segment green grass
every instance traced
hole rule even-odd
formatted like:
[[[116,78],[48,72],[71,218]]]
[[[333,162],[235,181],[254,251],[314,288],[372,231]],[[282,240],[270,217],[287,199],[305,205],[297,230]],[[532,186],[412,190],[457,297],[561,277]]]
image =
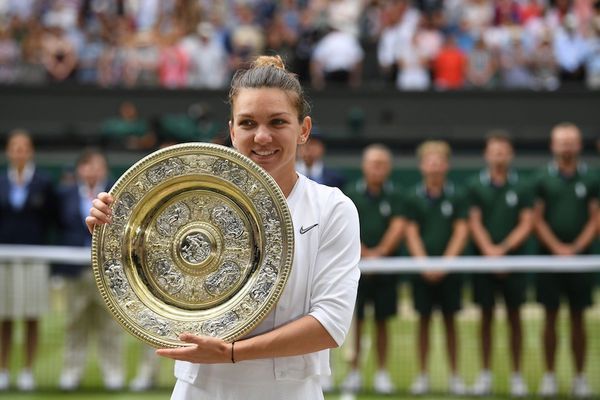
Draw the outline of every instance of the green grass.
[[[23,394],[15,392],[0,393],[0,399],[28,400],[33,399],[77,399],[81,398],[104,399],[167,399],[174,382],[172,375],[172,361],[162,358],[157,386],[160,390],[143,394],[136,394],[124,392],[111,393],[101,390],[100,372],[93,350],[89,357],[81,392],[67,394],[56,391],[62,360],[64,316],[64,299],[60,291],[54,290],[52,298],[52,313],[42,321],[42,330],[39,357],[34,371],[41,393]],[[391,339],[390,344],[389,368],[400,397],[409,398],[406,394],[418,370],[416,358],[416,318],[409,303],[405,287],[402,289],[400,315],[390,322]],[[541,332],[543,320],[542,310],[536,304],[529,304],[523,309],[524,335],[523,373],[531,392],[535,394],[542,372],[542,353]],[[467,383],[472,384],[479,370],[479,343],[478,339],[479,315],[475,307],[468,305],[459,315],[457,323],[460,347],[459,356],[459,371]],[[495,376],[494,391],[501,398],[507,398],[510,369],[508,355],[508,330],[504,313],[499,309],[494,327],[493,370]],[[441,318],[436,317],[432,326],[430,371],[433,393],[441,393],[436,397],[420,397],[425,400],[451,397],[443,395],[448,377],[448,371]],[[600,301],[596,301],[596,306],[586,314],[586,325],[588,336],[587,373],[594,393],[600,393],[600,344]],[[569,348],[568,321],[566,310],[562,310],[559,319],[559,347],[557,357],[557,373],[561,393],[566,395],[569,391],[573,369]],[[372,325],[367,323],[363,339],[364,347],[362,365],[364,380],[364,391],[356,400],[390,398],[372,395],[372,380],[375,368],[375,361],[372,349]],[[332,352],[332,367],[335,381],[339,386],[348,370],[348,361],[352,356],[352,338],[348,337],[345,346]],[[125,335],[126,347],[125,360],[128,380],[133,378],[144,345],[129,335]],[[15,337],[17,341],[11,359],[13,376],[21,365],[22,327],[20,325]],[[341,398],[339,394],[327,395],[328,400]]]

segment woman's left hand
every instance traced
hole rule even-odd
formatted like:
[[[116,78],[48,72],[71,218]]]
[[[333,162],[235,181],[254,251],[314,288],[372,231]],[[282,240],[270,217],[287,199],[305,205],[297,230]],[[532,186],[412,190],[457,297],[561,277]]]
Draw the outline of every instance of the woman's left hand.
[[[206,336],[199,336],[187,333],[183,333],[179,337],[181,341],[191,344],[190,346],[172,349],[157,349],[155,354],[177,360],[203,364],[228,363],[232,363],[232,344],[224,341],[220,339]]]

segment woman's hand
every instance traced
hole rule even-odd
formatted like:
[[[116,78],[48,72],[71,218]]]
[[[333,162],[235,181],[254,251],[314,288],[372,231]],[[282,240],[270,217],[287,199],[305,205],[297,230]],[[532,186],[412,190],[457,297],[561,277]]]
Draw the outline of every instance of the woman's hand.
[[[95,225],[100,225],[104,224],[111,223],[111,215],[112,213],[110,207],[114,200],[112,196],[105,192],[98,193],[97,199],[94,199],[92,203],[93,207],[90,209],[89,216],[86,217],[85,222],[87,226],[90,233],[94,233],[93,232]]]
[[[192,345],[173,349],[157,349],[155,354],[177,360],[203,364],[228,363],[232,363],[234,359],[232,359],[232,351],[233,345],[217,338],[205,336],[198,336],[187,333],[182,333],[179,338],[182,341]]]

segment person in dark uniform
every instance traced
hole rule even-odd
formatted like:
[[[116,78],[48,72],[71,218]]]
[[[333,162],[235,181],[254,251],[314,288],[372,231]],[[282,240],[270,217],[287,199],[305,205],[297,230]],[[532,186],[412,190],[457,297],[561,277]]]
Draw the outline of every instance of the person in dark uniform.
[[[373,144],[364,149],[362,165],[363,178],[348,187],[346,192],[358,209],[361,233],[361,258],[383,257],[393,255],[404,233],[405,219],[400,194],[389,179],[392,166],[392,154],[388,148],[380,144]],[[388,344],[387,321],[396,315],[397,303],[396,280],[392,274],[363,274],[359,282],[356,311],[355,351],[351,370],[342,385],[343,390],[356,391],[361,390],[362,382],[359,366],[362,331],[364,323],[366,303],[373,302],[375,310],[377,360],[378,370],[375,376],[374,385],[375,392],[389,394],[395,389],[387,370],[387,358]]]
[[[98,343],[98,356],[106,389],[114,390],[122,388],[124,384],[124,369],[122,359],[122,339],[121,329],[106,308],[96,286],[90,264],[86,265],[64,267],[59,271],[67,278],[65,287],[67,310],[64,361],[59,386],[63,390],[75,390],[83,377],[90,338],[96,338]],[[85,149],[76,161],[76,182],[62,187],[58,190],[60,240],[62,245],[71,246],[91,246],[91,237],[85,224],[85,220],[94,199],[98,193],[109,190],[107,161],[103,153],[94,149]]]
[[[496,131],[487,136],[484,156],[487,167],[470,181],[468,187],[469,223],[471,234],[479,254],[488,257],[522,254],[522,246],[529,236],[533,227],[532,201],[516,171],[512,170],[513,148],[510,138],[505,132]],[[515,397],[527,396],[527,387],[520,371],[520,364],[522,344],[520,308],[524,302],[527,282],[523,273],[500,273],[482,273],[474,274],[473,279],[474,301],[480,306],[482,312],[481,333],[482,357],[482,370],[472,389],[473,394],[481,396],[490,394],[492,387],[492,377],[490,369],[490,359],[492,334],[491,330],[496,293],[502,293],[507,310],[511,336],[510,345],[513,375],[510,380],[510,394]]]
[[[323,136],[317,130],[317,133],[312,133],[306,144],[300,146],[298,152],[300,157],[296,165],[297,171],[303,174],[312,180],[318,183],[333,187],[343,188],[346,181],[344,176],[337,171],[325,165],[323,159],[326,149],[325,144],[323,140]]]
[[[554,158],[537,176],[535,182],[535,229],[542,246],[543,254],[562,256],[571,256],[588,253],[592,242],[596,235],[596,223],[598,204],[598,182],[579,159],[582,145],[581,134],[577,126],[571,123],[562,123],[553,127],[551,135],[551,150]],[[584,373],[584,365],[586,349],[586,337],[583,316],[583,311],[592,304],[592,276],[588,273],[543,273],[538,275],[537,295],[545,310],[544,343],[546,371],[542,379],[539,391],[541,396],[554,396],[557,392],[557,383],[555,375],[555,357],[557,341],[556,332],[556,323],[562,293],[567,296],[569,302],[572,350],[574,355],[576,375],[573,381],[572,392],[577,397],[586,397],[590,395],[590,388]]]
[[[414,257],[441,256],[450,257],[459,256],[463,251],[468,239],[467,213],[463,197],[446,178],[449,167],[450,147],[445,141],[427,141],[420,145],[417,151],[423,181],[408,194],[406,201],[406,213],[408,221],[406,236],[406,243],[410,254]],[[447,348],[451,371],[448,390],[454,395],[462,395],[465,391],[464,381],[457,375],[457,345],[455,323],[455,314],[461,309],[461,278],[458,274],[439,271],[426,271],[415,277],[413,284],[413,300],[419,316],[419,330],[418,328],[420,372],[411,387],[412,394],[419,395],[427,393],[430,387],[428,375],[429,331],[432,312],[437,307],[441,308],[446,332]]]
[[[7,169],[0,177],[0,243],[38,245],[46,243],[55,212],[53,184],[50,177],[34,164],[34,146],[30,134],[23,130],[15,130],[9,134],[6,147],[6,153],[9,164]],[[0,319],[1,323],[0,370],[0,390],[6,390],[9,386],[8,364],[10,351],[13,347],[13,326],[15,320],[25,319],[25,358],[23,368],[17,379],[17,387],[21,390],[32,390],[36,387],[32,368],[37,352],[39,325],[39,317],[46,312],[48,303],[48,265],[43,262],[23,262],[19,260],[13,260],[7,263],[0,264]]]

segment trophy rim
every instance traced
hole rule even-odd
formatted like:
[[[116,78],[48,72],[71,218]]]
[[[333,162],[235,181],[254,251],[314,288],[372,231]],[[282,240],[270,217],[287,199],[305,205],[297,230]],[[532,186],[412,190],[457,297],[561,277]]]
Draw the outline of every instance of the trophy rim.
[[[272,176],[256,163],[236,150],[225,146],[209,143],[193,142],[174,145],[156,151],[142,158],[124,172],[108,192],[115,200],[128,186],[135,178],[160,162],[176,156],[196,154],[213,156],[233,162],[255,177],[267,191],[277,210],[281,225],[282,237],[282,253],[280,268],[274,287],[263,304],[259,306],[252,319],[245,320],[241,326],[226,334],[216,336],[228,342],[234,341],[247,334],[259,325],[278,302],[287,283],[292,268],[294,252],[294,236],[292,218],[288,207],[286,198]],[[101,244],[106,235],[108,224],[94,226],[92,237],[91,256],[94,278],[102,298],[110,313],[127,332],[153,347],[168,348],[187,346],[188,344],[172,338],[166,339],[160,335],[147,332],[140,324],[123,310],[124,305],[119,303],[114,296],[110,293],[103,275],[103,264],[107,261],[102,254]],[[133,293],[137,296],[138,301],[152,311],[157,312],[147,303],[152,303],[152,299],[146,299],[132,288]],[[134,267],[124,262],[123,269]],[[247,281],[241,286],[242,290],[248,285]],[[116,200],[110,207],[115,207]],[[128,257],[121,255],[122,260]],[[258,270],[257,265],[252,268]],[[243,199],[248,202],[252,199]]]

